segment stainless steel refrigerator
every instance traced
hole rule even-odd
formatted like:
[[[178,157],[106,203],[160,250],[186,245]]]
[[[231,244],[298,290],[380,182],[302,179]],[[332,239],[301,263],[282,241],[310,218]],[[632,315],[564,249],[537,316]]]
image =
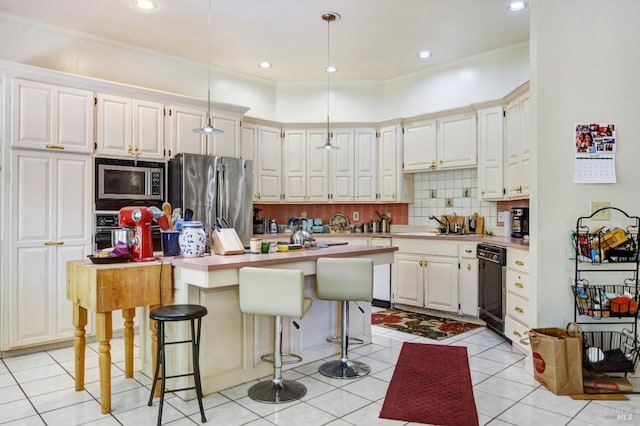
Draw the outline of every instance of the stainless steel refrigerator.
[[[168,186],[169,200],[173,207],[180,207],[184,218],[185,209],[191,209],[193,213],[193,219],[203,222],[203,227],[209,235],[216,225],[234,228],[244,245],[248,247],[250,237],[253,231],[252,220],[252,161],[239,158],[193,154],[179,154],[169,161],[168,174]]]

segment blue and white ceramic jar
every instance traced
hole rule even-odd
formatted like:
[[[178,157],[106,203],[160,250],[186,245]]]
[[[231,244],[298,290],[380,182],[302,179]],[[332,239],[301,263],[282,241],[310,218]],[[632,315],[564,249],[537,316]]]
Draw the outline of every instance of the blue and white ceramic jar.
[[[179,243],[182,255],[186,257],[197,257],[205,254],[207,236],[202,227],[202,223],[199,221],[185,221],[182,225],[181,232],[179,239]]]

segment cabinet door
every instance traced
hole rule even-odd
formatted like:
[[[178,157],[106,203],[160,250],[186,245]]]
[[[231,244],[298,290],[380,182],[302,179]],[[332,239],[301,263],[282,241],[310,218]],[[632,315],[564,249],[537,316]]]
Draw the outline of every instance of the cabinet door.
[[[504,196],[504,115],[503,108],[499,106],[478,111],[478,182],[479,198],[483,200],[501,200]]]
[[[379,201],[390,202],[395,202],[398,196],[397,192],[398,190],[397,177],[397,135],[399,130],[398,126],[392,126],[381,129],[380,137],[378,145],[379,147],[379,184],[378,188],[379,194]]]
[[[460,270],[460,313],[465,315],[478,316],[478,308],[479,304],[478,299],[478,260],[473,258],[462,258]]]
[[[15,79],[12,85],[13,112],[11,145],[15,147],[22,148],[50,149],[89,153],[93,151],[93,92],[77,89]]]
[[[133,114],[133,139],[132,144],[134,148],[134,154],[144,158],[155,159],[164,159],[164,108],[163,104],[152,102],[135,100],[132,102]]]
[[[442,169],[472,167],[477,165],[476,119],[475,114],[464,114],[444,118],[438,120],[438,134],[437,138],[438,142],[437,150],[438,158],[438,167]]]
[[[283,146],[283,161],[284,197],[286,201],[299,202],[306,201],[306,130],[285,130]]]
[[[354,174],[355,196],[355,200],[361,202],[374,202],[377,189],[377,142],[375,129],[355,129],[355,148],[353,172]]]
[[[425,275],[424,306],[428,308],[445,311],[458,312],[458,259],[456,258],[425,256],[424,259],[426,263],[424,270]]]
[[[282,141],[279,129],[267,127],[258,126],[257,147],[256,151],[257,155],[255,163],[257,164],[255,167],[257,175],[257,192],[254,198],[257,201],[267,202],[280,201],[280,197],[282,192],[281,184],[282,162]]]
[[[167,126],[165,135],[168,139],[167,146],[169,150],[167,154],[170,158],[179,153],[206,154],[205,140],[204,136],[194,132],[193,129],[200,128],[206,123],[206,113],[201,111],[178,106],[173,106],[169,108],[170,113],[166,120]]]
[[[408,172],[435,170],[436,166],[437,156],[436,120],[430,120],[413,124],[404,130],[404,140],[403,171]]]
[[[226,116],[218,113],[211,119],[214,127],[223,131],[223,133],[218,133],[208,137],[211,138],[210,145],[207,152],[212,155],[216,155],[234,157],[238,157],[239,144],[240,118],[238,117]]]
[[[241,145],[240,156],[245,159],[252,160],[252,183],[253,199],[256,199],[258,185],[257,178],[257,166],[255,153],[257,148],[257,125],[243,124],[241,131]]]
[[[128,156],[130,148],[132,147],[132,125],[131,100],[127,98],[103,94],[97,95],[97,153],[104,155]]]
[[[329,152],[330,161],[331,187],[330,191],[331,195],[331,200],[335,202],[352,202],[355,200],[354,185],[354,176],[355,172],[354,167],[356,153],[354,140],[353,129],[335,129],[332,144],[341,149]]]
[[[521,184],[523,171],[522,168],[522,143],[521,139],[522,135],[521,116],[520,104],[518,98],[507,105],[506,114],[506,168],[505,172],[506,184],[506,196],[509,198],[517,198],[521,196],[522,190]]]
[[[328,199],[328,176],[329,172],[328,168],[329,152],[317,149],[325,144],[326,132],[321,130],[308,130],[306,137],[306,180],[305,201],[326,202]]]
[[[521,182],[520,180],[521,191],[520,195],[525,196],[530,196],[530,170],[531,166],[530,159],[531,145],[533,142],[531,135],[530,122],[530,98],[528,92],[520,97],[520,116],[521,120],[520,124],[521,128],[521,162],[522,166],[521,173]]]
[[[424,306],[423,296],[424,286],[424,269],[421,264],[422,260],[422,256],[402,253],[396,253],[393,271],[393,281],[392,286],[393,292],[392,297],[394,303],[398,303],[422,307]]]

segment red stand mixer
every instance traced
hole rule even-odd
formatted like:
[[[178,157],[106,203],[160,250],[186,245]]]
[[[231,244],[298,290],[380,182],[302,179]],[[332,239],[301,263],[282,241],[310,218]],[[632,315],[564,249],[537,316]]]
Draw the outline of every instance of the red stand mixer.
[[[146,207],[139,207],[132,206],[128,207],[123,207],[119,212],[119,226],[126,227],[134,227],[134,235],[130,243],[130,250],[132,254],[132,260],[138,262],[151,261],[155,260],[153,253],[153,247],[151,227],[151,223],[154,219],[152,211]]]

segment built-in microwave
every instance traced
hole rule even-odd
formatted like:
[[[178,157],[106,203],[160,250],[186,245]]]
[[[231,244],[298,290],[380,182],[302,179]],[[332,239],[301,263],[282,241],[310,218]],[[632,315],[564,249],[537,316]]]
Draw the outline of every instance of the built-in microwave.
[[[165,163],[109,158],[95,158],[95,198],[96,210],[118,210],[123,207],[132,205],[147,206],[161,206],[165,193]]]

